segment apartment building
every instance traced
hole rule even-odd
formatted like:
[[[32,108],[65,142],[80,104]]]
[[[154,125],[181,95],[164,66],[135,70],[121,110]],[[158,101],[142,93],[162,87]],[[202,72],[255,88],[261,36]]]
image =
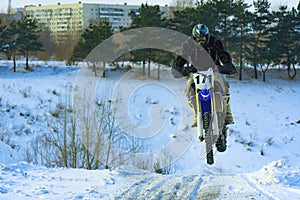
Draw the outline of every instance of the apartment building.
[[[78,4],[66,4],[64,5],[59,3],[56,5],[48,5],[44,6],[40,5],[36,6],[32,5],[28,6],[25,6],[24,11],[32,17],[36,18],[38,20],[39,24],[49,29],[54,39],[58,41],[65,39],[65,37],[69,36],[78,37],[83,30],[88,27],[91,21],[96,21],[101,19],[105,19],[109,21],[116,32],[120,26],[126,27],[130,25],[131,19],[128,14],[132,11],[138,14],[140,6],[136,5],[118,4],[101,4],[83,3],[79,2]]]

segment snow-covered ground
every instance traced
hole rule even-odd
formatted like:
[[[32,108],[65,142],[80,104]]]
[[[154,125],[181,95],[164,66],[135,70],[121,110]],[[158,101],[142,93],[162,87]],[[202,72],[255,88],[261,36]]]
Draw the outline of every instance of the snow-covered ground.
[[[226,153],[215,152],[215,164],[211,166],[206,164],[204,149],[204,144],[199,142],[196,137],[196,129],[188,127],[192,120],[192,115],[183,92],[186,80],[172,78],[169,69],[162,69],[161,80],[141,78],[137,75],[138,69],[123,74],[118,71],[110,71],[107,78],[98,78],[95,94],[98,98],[105,92],[112,99],[119,99],[115,103],[118,112],[116,121],[121,125],[126,123],[126,138],[134,137],[139,138],[144,146],[141,156],[154,159],[172,154],[170,175],[159,175],[150,170],[142,170],[132,165],[119,166],[109,170],[87,170],[83,169],[51,168],[25,162],[28,157],[27,151],[32,145],[31,141],[49,130],[48,119],[51,112],[55,112],[57,105],[62,101],[69,85],[79,84],[83,81],[76,78],[79,68],[72,66],[68,67],[61,63],[41,63],[31,72],[20,72],[14,73],[8,70],[12,63],[1,60],[0,65],[0,178],[0,199],[163,199],[300,199],[300,164],[299,160],[300,124],[300,80],[289,81],[267,73],[267,83],[257,80],[239,81],[233,78],[229,78],[231,98],[231,105],[235,123],[229,127]]]

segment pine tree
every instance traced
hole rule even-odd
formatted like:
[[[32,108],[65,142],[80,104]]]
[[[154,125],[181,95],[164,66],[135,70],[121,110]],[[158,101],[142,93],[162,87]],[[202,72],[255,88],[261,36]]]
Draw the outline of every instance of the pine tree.
[[[17,21],[13,20],[5,30],[3,33],[3,37],[4,43],[2,47],[3,50],[8,60],[14,59],[13,60],[13,71],[16,72],[16,56],[20,49],[19,42],[20,44],[19,30],[17,25]]]
[[[38,24],[37,20],[32,18],[31,19],[29,15],[23,15],[21,19],[17,21],[18,38],[18,42],[17,45],[20,51],[21,52],[25,55],[26,59],[25,71],[29,69],[29,66],[28,61],[30,52],[38,51],[42,51],[43,46],[41,42],[39,40],[39,34],[41,31],[38,26]]]
[[[269,29],[272,22],[270,11],[270,3],[266,0],[256,0],[258,1],[254,1],[254,6],[255,10],[254,12],[255,18],[252,24],[253,33],[252,36],[251,44],[252,51],[251,58],[250,59],[254,67],[254,76],[256,80],[258,78],[257,67],[260,64],[264,64],[263,61],[266,51],[266,45],[268,41],[270,36],[268,30]]]
[[[147,5],[149,4],[142,4],[139,10],[138,14],[134,12],[129,13],[130,16],[132,21],[130,28],[152,27],[165,27],[166,23],[165,19],[162,18],[162,14],[163,14],[160,10],[158,5],[152,6]],[[142,61],[143,65],[143,70],[142,72],[144,76],[145,74],[145,67],[146,59],[148,62],[148,76],[150,76],[150,61],[158,60],[160,59],[155,56],[158,55],[162,55],[158,53],[162,50],[150,49],[143,49],[141,50],[137,50],[132,52],[134,62],[135,61]]]
[[[219,14],[216,7],[216,3],[213,1],[208,1],[205,3],[203,3],[198,7],[199,11],[197,17],[197,21],[201,23],[205,24],[209,27],[211,34],[217,36],[217,31],[216,27],[217,27],[220,21]]]
[[[230,28],[232,24],[231,20],[234,13],[234,5],[233,0],[213,0],[212,2],[213,10],[209,10],[212,12],[217,13],[217,16],[214,16],[217,21],[215,28],[215,36],[217,36],[223,43],[225,47],[229,46],[228,42],[227,41],[231,34],[231,32]],[[212,26],[210,25],[209,25],[210,27]]]
[[[299,29],[297,32],[297,27],[299,27],[299,18],[297,21],[297,13],[295,9],[293,9],[290,11],[287,10],[287,6],[281,6],[278,11],[274,12],[276,26],[271,28],[272,34],[271,38],[270,47],[272,54],[274,64],[281,64],[288,67],[288,71],[291,67],[291,66],[297,63],[297,54],[299,54],[297,48],[299,45]],[[293,76],[289,77],[293,79]]]
[[[71,59],[73,61],[84,60],[89,53],[99,44],[103,41],[108,38],[113,34],[113,30],[111,25],[110,25],[108,21],[104,20],[100,20],[97,25],[91,24],[90,24],[88,28],[83,32],[79,41],[75,47]]]
[[[2,25],[2,18],[0,18],[0,52],[3,51],[3,48],[5,44],[4,43],[4,35],[6,27],[5,25]]]
[[[249,39],[249,32],[251,31],[250,24],[253,19],[253,14],[251,13],[247,10],[250,6],[247,4],[242,0],[238,0],[235,5],[234,13],[234,17],[232,21],[231,32],[232,30],[233,35],[234,36],[230,38],[229,42],[231,43],[230,48],[231,50],[236,52],[236,56],[235,57],[239,62],[240,71],[239,76],[239,80],[242,80],[242,71],[244,62],[243,62],[245,57],[251,53],[251,51],[247,44],[247,43]]]
[[[183,10],[180,10],[174,11],[174,16],[171,20],[170,18],[170,28],[175,29],[175,30],[185,34],[187,35],[191,35],[191,31],[194,25],[198,23],[199,23],[199,19],[201,19],[199,16],[200,11],[199,7],[195,8],[190,8],[188,7]]]
[[[157,5],[153,6],[149,6],[146,2],[146,4],[142,4],[140,8],[139,7],[139,12],[138,14],[134,12],[133,11],[128,14],[130,15],[132,22],[130,28],[150,27],[163,27],[164,25],[164,19],[162,18],[162,14],[163,14],[160,10],[159,6]]]

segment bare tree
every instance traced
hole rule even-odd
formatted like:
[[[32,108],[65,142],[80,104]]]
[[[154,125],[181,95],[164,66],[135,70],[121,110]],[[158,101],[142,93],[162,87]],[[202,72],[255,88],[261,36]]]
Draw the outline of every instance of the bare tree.
[[[67,35],[69,36],[66,36],[64,41],[59,41],[61,42],[56,43],[56,51],[55,58],[58,60],[63,60],[68,61],[70,60],[73,53],[75,47],[78,41],[77,37],[71,34]]]
[[[43,32],[40,32],[40,40],[43,45],[44,49],[44,51],[38,52],[37,55],[39,59],[44,60],[50,60],[51,57],[55,55],[56,49],[56,44],[54,40],[52,38],[50,30],[46,27],[42,27]]]
[[[177,10],[183,10],[185,8],[189,7],[193,7],[195,6],[197,2],[194,0],[173,0],[172,6],[173,5],[176,9]]]
[[[287,69],[288,75],[288,76],[292,81],[294,79],[297,73],[297,71],[295,65],[296,64],[292,64],[290,65],[289,65]]]
[[[260,65],[261,70],[263,75],[263,82],[266,82],[266,73],[268,69],[270,64],[266,64],[264,65]]]

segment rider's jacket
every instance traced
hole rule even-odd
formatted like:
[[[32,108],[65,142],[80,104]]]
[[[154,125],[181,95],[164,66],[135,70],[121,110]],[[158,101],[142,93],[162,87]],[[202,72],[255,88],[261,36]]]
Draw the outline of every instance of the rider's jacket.
[[[198,45],[192,37],[187,40],[184,44],[181,56],[177,57],[172,66],[172,73],[175,78],[184,76],[188,76],[190,72],[195,72],[203,66],[210,65],[210,61],[215,63],[214,64],[218,66],[222,66],[221,63],[225,66],[228,65],[232,65],[232,59],[229,53],[225,51],[223,45],[221,41],[213,36],[210,36],[208,43],[204,45]],[[191,66],[187,67],[183,67],[187,62],[187,58],[190,58]],[[210,55],[211,60],[208,61]],[[209,54],[209,56],[206,55]]]

